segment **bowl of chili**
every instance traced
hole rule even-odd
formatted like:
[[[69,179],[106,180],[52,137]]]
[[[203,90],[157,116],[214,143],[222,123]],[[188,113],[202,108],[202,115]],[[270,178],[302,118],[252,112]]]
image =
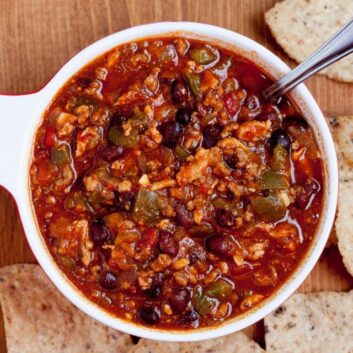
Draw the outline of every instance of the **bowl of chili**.
[[[150,24],[127,29],[104,38],[84,49],[65,64],[44,88],[34,93],[21,96],[0,95],[0,113],[3,117],[0,184],[10,191],[16,200],[28,241],[39,263],[60,291],[76,306],[96,319],[114,328],[141,337],[171,341],[192,341],[221,336],[247,327],[274,310],[296,290],[313,268],[327,241],[334,219],[337,195],[337,162],[333,141],[324,117],[310,93],[303,84],[276,102],[266,102],[261,95],[262,90],[290,69],[266,48],[246,37],[222,28],[198,23],[172,22]]]

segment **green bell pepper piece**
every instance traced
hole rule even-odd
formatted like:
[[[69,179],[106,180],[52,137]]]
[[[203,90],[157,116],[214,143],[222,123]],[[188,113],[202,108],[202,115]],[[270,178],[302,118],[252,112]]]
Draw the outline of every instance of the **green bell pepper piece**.
[[[285,189],[289,187],[288,182],[284,176],[272,170],[269,170],[264,173],[261,178],[261,187],[263,190],[272,189]]]
[[[177,156],[180,160],[184,160],[187,159],[190,154],[189,152],[179,145],[178,144],[175,148],[175,152]]]
[[[232,294],[233,290],[233,286],[228,282],[222,279],[220,279],[215,282],[211,284],[208,288],[205,293],[205,295],[216,298],[220,300],[223,300],[227,298]]]
[[[196,98],[200,98],[201,96],[201,87],[200,89],[201,84],[201,80],[199,75],[195,73],[191,72],[193,73],[186,73],[185,76],[188,84],[193,94]]]
[[[95,170],[91,173],[96,174],[96,175],[100,181],[106,185],[112,186],[114,188],[118,188],[120,181],[110,175],[106,167],[100,167]]]
[[[286,207],[281,199],[276,193],[272,192],[266,197],[262,196],[254,196],[250,198],[251,205],[255,214],[266,221],[271,221],[273,222],[283,218],[286,212]]]
[[[166,45],[168,46],[164,46],[157,49],[157,54],[158,60],[162,62],[163,63],[167,63],[171,61],[177,60],[177,55],[173,46],[174,45]]]
[[[51,160],[57,167],[61,168],[66,165],[71,164],[72,160],[70,146],[67,144],[63,143],[58,146],[51,149]]]
[[[78,96],[75,102],[75,107],[78,107],[84,105],[91,106],[89,107],[93,108],[97,106],[97,102],[92,99],[86,97],[80,96],[79,98]]]
[[[193,302],[193,306],[200,316],[205,316],[211,313],[212,313],[213,309],[214,309],[215,305],[214,299],[210,298],[205,295],[201,294],[203,295],[198,295],[195,297],[194,298]]]
[[[133,148],[138,146],[140,137],[137,129],[132,129],[129,136],[125,136],[122,128],[118,126],[112,126],[109,131],[108,134],[108,138],[109,142],[115,144],[116,146],[120,146],[126,148]]]
[[[101,204],[105,202],[106,200],[104,196],[103,196],[101,192],[93,191],[89,193],[87,197],[88,202],[93,205],[97,204]]]
[[[284,172],[286,169],[288,165],[289,161],[289,156],[287,150],[281,145],[279,144],[274,148],[273,152],[272,169],[277,172]]]
[[[154,192],[145,189],[141,189],[138,194],[136,200],[132,216],[138,222],[142,222],[150,225],[156,222],[160,219],[160,212],[159,208],[158,195]]]
[[[75,266],[75,261],[70,256],[66,255],[65,255],[58,254],[56,257],[58,261],[59,265],[67,270],[73,270]]]
[[[220,210],[220,209],[224,209],[232,211],[236,211],[239,215],[240,214],[242,213],[242,209],[243,207],[242,202],[238,201],[240,200],[235,198],[236,199],[231,200],[218,196],[213,199],[212,200],[211,202],[214,208]]]
[[[197,63],[202,65],[206,65],[210,63],[216,59],[216,56],[212,53],[210,49],[205,46],[202,47],[193,49],[190,51],[190,55],[193,60]]]

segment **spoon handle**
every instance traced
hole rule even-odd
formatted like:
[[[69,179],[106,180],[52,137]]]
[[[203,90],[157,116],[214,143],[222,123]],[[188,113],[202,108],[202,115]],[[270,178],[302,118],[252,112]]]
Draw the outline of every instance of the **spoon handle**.
[[[288,92],[309,77],[328,66],[353,52],[353,18],[342,28],[338,31],[319,48],[304,61],[294,69],[262,92],[266,100],[270,100]]]

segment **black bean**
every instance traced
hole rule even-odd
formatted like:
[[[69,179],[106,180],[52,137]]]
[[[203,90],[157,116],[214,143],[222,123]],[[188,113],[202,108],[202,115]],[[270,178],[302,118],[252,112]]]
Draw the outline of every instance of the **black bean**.
[[[224,154],[223,157],[223,159],[227,167],[232,170],[235,170],[238,162],[238,160],[236,156],[228,154]]]
[[[191,294],[189,290],[186,288],[178,288],[180,289],[173,290],[173,292],[170,298],[170,302],[173,309],[175,311],[178,313],[185,311],[189,304],[191,298]]]
[[[187,102],[188,98],[188,90],[187,86],[184,81],[178,80],[176,80],[172,82],[171,87],[171,97],[173,102],[177,104],[182,104]]]
[[[152,283],[151,287],[145,291],[145,293],[149,298],[153,299],[157,299],[160,295],[162,291],[161,285],[156,283]]]
[[[161,230],[159,234],[160,238],[159,239],[159,245],[160,251],[174,257],[178,254],[179,249],[178,244],[174,238],[172,233],[165,230]]]
[[[118,126],[122,125],[123,123],[127,122],[128,118],[126,115],[120,112],[116,112],[112,115],[111,120],[111,126],[115,125]]]
[[[160,82],[163,84],[170,85],[176,80],[174,78],[166,76],[161,76],[160,78]]]
[[[209,125],[205,127],[202,132],[203,136],[203,142],[202,144],[204,148],[210,148],[216,145],[218,141],[219,135],[221,131],[220,127],[216,125]]]
[[[124,151],[123,147],[110,145],[111,146],[107,146],[100,154],[103,159],[109,162],[112,162],[116,160],[122,156]]]
[[[116,201],[115,206],[119,211],[126,212],[130,212],[132,209],[134,205],[135,199],[135,195],[134,193],[130,191],[122,192],[115,191],[115,195]]]
[[[99,282],[102,288],[109,290],[113,290],[113,289],[117,288],[117,277],[114,273],[109,271],[105,271],[100,275]]]
[[[172,147],[171,148],[176,146],[179,140],[179,138],[182,132],[182,127],[180,123],[173,121],[164,124],[161,129],[161,132],[163,136],[163,144],[168,147]]]
[[[268,142],[271,151],[279,144],[287,150],[289,151],[292,142],[291,137],[283,130],[279,129],[275,131],[274,131],[271,136]]]
[[[102,245],[106,242],[111,238],[109,229],[106,226],[104,221],[101,217],[97,217],[91,224],[90,229],[90,237],[94,244],[98,246]]]
[[[188,311],[182,315],[180,317],[179,322],[182,324],[190,324],[198,320],[199,318],[199,316],[197,312],[193,310],[189,310],[191,311]]]
[[[138,315],[140,319],[141,320],[146,323],[152,325],[158,323],[158,322],[160,319],[160,312],[156,307],[144,306],[138,310]]]
[[[92,78],[86,77],[79,77],[77,80],[77,84],[82,88],[84,89],[89,87],[93,80]]]
[[[220,235],[216,234],[212,236],[208,238],[207,238],[205,243],[207,250],[217,255],[222,257],[226,256],[227,257],[232,255],[234,248],[233,242],[227,237],[224,235]]]
[[[191,119],[191,114],[188,110],[184,108],[179,108],[176,114],[176,119],[179,123],[183,125],[187,125]]]
[[[191,214],[183,205],[179,204],[178,203],[175,207],[176,214],[176,218],[179,224],[186,228],[187,228],[191,227],[193,223],[193,219]]]
[[[230,210],[222,209],[221,209],[216,212],[216,220],[218,224],[222,227],[233,227],[235,218],[233,214]]]

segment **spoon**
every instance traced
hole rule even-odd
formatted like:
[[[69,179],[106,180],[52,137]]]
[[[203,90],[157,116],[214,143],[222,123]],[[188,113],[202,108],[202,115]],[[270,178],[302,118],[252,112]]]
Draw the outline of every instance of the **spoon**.
[[[330,65],[353,52],[353,18],[342,28],[338,31],[319,48],[304,61],[294,69],[263,91],[263,95],[266,100],[272,100],[286,93],[311,76]]]

